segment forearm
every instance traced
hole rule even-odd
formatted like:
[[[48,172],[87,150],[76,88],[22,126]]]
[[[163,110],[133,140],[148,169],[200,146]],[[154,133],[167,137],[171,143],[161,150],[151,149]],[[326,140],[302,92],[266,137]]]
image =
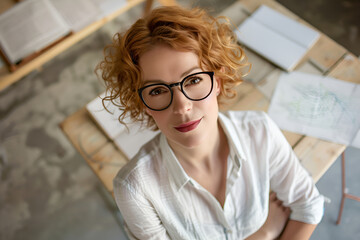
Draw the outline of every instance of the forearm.
[[[289,220],[281,236],[280,235],[280,240],[286,240],[290,239],[295,240],[303,240],[310,239],[311,236],[317,225],[313,224],[308,224],[306,223],[293,220]]]
[[[248,240],[272,240],[270,236],[269,238],[269,235],[265,232],[260,229],[260,230],[256,232],[247,238],[245,239]]]

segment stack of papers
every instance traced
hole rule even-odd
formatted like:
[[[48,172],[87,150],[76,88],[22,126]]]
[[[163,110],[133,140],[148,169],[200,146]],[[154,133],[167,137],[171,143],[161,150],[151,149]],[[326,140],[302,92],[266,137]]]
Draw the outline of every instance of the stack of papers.
[[[137,153],[141,146],[150,140],[160,132],[158,131],[152,131],[141,127],[140,123],[132,123],[130,119],[125,119],[128,129],[124,125],[119,122],[118,118],[122,112],[121,110],[110,102],[106,102],[106,106],[107,110],[103,107],[102,100],[105,96],[105,92],[98,97],[86,105],[87,110],[103,131],[130,160]]]
[[[282,129],[338,143],[360,148],[360,85],[354,83],[338,80],[334,78],[296,72],[289,73],[284,73],[281,75],[271,101],[268,113],[271,117],[279,126]]]
[[[319,33],[304,25],[262,4],[252,15],[243,22],[235,32],[239,41],[281,68],[287,71],[292,71],[301,60],[306,53],[314,44],[320,36]]]

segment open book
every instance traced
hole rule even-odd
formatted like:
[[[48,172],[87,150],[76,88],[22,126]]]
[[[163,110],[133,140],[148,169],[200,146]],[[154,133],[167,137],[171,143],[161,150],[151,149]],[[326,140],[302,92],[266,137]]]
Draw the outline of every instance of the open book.
[[[254,13],[241,24],[235,32],[239,41],[281,68],[287,71],[292,71],[301,60],[306,53],[314,44],[319,39],[320,34],[314,30],[278,12],[262,4]]]
[[[101,99],[105,97],[105,92],[98,97],[86,105],[87,110],[98,125],[104,132],[115,144],[126,156],[130,159],[137,153],[141,146],[153,138],[159,132],[157,131],[155,132],[144,128],[138,123],[132,123],[130,119],[126,119],[127,128],[119,122],[118,117],[120,116],[121,112],[117,107],[110,102],[111,101],[106,102],[107,111],[104,107]]]
[[[28,56],[49,46],[53,43],[73,32],[77,32],[92,23],[119,9],[127,4],[126,0],[27,0],[19,3],[7,11],[0,15],[0,46],[3,54],[9,65],[15,65]]]

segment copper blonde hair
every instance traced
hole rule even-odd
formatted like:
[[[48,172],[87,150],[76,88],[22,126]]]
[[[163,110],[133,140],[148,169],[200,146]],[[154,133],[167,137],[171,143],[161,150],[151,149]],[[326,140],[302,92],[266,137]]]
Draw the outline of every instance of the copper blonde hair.
[[[150,14],[143,18],[136,21],[124,34],[116,33],[113,38],[113,43],[104,49],[104,60],[99,63],[95,71],[100,70],[102,79],[106,82],[107,95],[102,101],[110,101],[123,111],[118,120],[123,123],[125,116],[129,115],[133,121],[146,121],[148,127],[155,129],[157,128],[153,119],[144,110],[145,107],[136,91],[142,86],[142,72],[139,66],[139,58],[157,44],[164,44],[176,50],[194,52],[199,58],[200,69],[204,69],[204,65],[210,71],[214,71],[216,76],[221,79],[221,90],[218,98],[220,106],[228,98],[233,98],[236,94],[234,87],[242,82],[242,78],[244,74],[241,70],[243,67],[248,66],[245,55],[241,47],[237,44],[235,35],[230,27],[229,21],[224,17],[214,18],[207,14],[203,9],[195,8],[190,10],[179,7],[171,6],[173,7],[161,7],[153,10]]]

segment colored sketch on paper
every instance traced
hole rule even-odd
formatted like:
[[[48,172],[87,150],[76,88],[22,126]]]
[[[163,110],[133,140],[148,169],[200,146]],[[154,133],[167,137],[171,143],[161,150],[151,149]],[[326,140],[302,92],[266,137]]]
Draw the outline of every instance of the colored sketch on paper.
[[[282,129],[303,134],[338,143],[360,147],[359,137],[360,119],[360,85],[339,80],[332,78],[297,72],[293,72],[288,74],[283,73],[280,78],[271,101],[269,109],[269,114],[279,126]]]

